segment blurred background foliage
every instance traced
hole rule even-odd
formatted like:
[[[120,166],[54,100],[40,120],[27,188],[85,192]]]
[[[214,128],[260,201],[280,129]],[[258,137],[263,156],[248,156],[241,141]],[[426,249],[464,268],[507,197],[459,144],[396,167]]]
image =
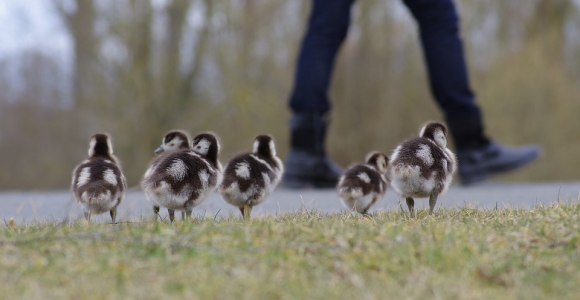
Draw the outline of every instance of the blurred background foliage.
[[[185,129],[193,135],[202,131],[213,131],[221,137],[223,164],[234,154],[251,149],[253,137],[261,132],[274,135],[281,158],[287,153],[289,112],[286,104],[293,82],[296,55],[310,9],[310,1],[260,0],[151,0],[50,0],[71,41],[73,56],[67,66],[41,51],[31,50],[0,62],[0,71],[18,59],[16,77],[26,84],[24,89],[16,89],[7,78],[0,78],[0,189],[68,189],[72,168],[86,156],[89,138],[93,133],[105,131],[112,135],[116,154],[121,160],[130,186],[137,184],[164,133],[173,128]],[[457,0],[472,85],[484,113],[488,135],[501,142],[514,145],[537,142],[544,148],[544,155],[538,163],[514,174],[499,179],[515,181],[577,180],[579,176],[580,150],[580,4],[572,0]],[[416,134],[419,126],[427,120],[442,120],[441,114],[431,99],[417,34],[417,26],[401,2],[394,0],[364,0],[357,3],[353,12],[353,25],[339,56],[331,92],[333,101],[332,122],[327,142],[329,155],[343,166],[362,160],[367,152],[376,149],[389,153],[400,140]]]

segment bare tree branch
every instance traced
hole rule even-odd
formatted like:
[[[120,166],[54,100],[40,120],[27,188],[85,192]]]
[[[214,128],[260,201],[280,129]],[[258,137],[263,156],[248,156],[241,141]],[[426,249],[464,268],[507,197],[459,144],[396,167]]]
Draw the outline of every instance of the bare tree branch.
[[[182,81],[181,90],[181,97],[185,100],[190,98],[194,92],[194,81],[198,78],[201,71],[203,58],[204,59],[209,42],[209,34],[211,30],[211,22],[213,15],[213,0],[203,0],[204,4],[204,25],[198,33],[198,37],[193,50],[194,56],[191,69],[185,75]]]

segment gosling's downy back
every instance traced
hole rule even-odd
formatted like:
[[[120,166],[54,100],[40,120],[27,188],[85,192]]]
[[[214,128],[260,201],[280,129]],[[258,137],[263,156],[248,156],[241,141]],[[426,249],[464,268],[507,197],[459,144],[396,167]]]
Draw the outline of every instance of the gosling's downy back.
[[[444,124],[436,122],[429,122],[422,127],[419,134],[419,137],[407,140],[398,145],[393,152],[387,174],[389,180],[393,188],[401,195],[405,197],[427,197],[433,193],[438,194],[444,193],[449,187],[456,168],[456,162],[455,155],[446,147],[447,143],[447,130]]]
[[[126,181],[120,167],[119,161],[113,154],[112,141],[108,134],[100,133],[92,136],[89,143],[88,158],[75,167],[72,178],[71,189],[74,199],[78,202],[85,213],[98,214],[108,211],[120,204],[125,195],[126,187]]]

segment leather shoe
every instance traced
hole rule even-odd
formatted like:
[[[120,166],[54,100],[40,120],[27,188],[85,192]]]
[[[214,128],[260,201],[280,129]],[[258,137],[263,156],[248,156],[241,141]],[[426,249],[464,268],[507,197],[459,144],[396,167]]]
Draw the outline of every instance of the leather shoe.
[[[299,188],[333,188],[337,185],[339,177],[342,173],[342,169],[333,162],[327,156],[312,153],[307,151],[303,151],[292,149],[286,157],[285,168],[283,179],[283,185],[288,188],[298,189]]]
[[[462,185],[470,185],[485,180],[490,176],[504,173],[518,169],[530,163],[539,157],[541,151],[539,147],[535,145],[530,145],[518,147],[511,147],[503,146],[491,140],[488,144],[478,148],[457,151],[459,173]]]

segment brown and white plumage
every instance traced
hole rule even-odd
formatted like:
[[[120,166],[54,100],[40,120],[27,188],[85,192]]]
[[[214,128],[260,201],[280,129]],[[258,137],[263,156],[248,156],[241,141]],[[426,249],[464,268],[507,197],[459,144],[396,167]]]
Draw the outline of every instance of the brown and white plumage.
[[[204,201],[217,186],[221,180],[221,167],[217,159],[220,150],[219,141],[213,133],[202,133],[194,138],[191,148],[176,147],[168,147],[176,137],[183,141],[183,136],[172,131],[165,136],[162,144],[158,149],[163,149],[158,157],[154,159],[141,182],[141,186],[147,198],[154,206],[154,211],[157,216],[160,206],[166,207],[169,212],[170,220],[174,221],[174,210],[185,211],[185,217],[190,217],[192,208]],[[170,134],[174,138],[168,137]]]
[[[266,200],[276,187],[280,180],[283,173],[283,166],[282,162],[276,155],[275,143],[270,135],[260,135],[255,138],[252,152],[243,154],[236,156],[229,161],[224,170],[224,179],[220,186],[219,191],[225,201],[239,208],[244,218],[249,218],[253,207],[261,203]]]
[[[337,187],[338,193],[343,204],[349,209],[365,215],[368,213],[369,208],[385,194],[387,187],[386,172],[389,161],[388,157],[384,154],[379,152],[370,152],[365,159],[365,164],[357,164],[347,169],[340,178]]]
[[[171,151],[182,150],[187,150],[191,148],[190,140],[189,136],[185,131],[179,130],[172,130],[165,134],[162,140],[162,144],[153,152],[156,154],[163,153],[163,152],[167,153]]]
[[[89,157],[74,168],[71,186],[71,190],[74,198],[81,207],[84,213],[86,219],[90,222],[91,215],[96,214],[100,214],[109,211],[113,222],[116,223],[116,211],[117,207],[122,201],[125,195],[126,187],[126,180],[121,170],[119,161],[113,154],[112,142],[110,137],[106,134],[96,134],[91,137],[88,153]]]
[[[402,197],[406,198],[406,200],[411,216],[414,216],[414,198],[420,198],[429,197],[430,208],[429,213],[431,216],[438,196],[443,194],[448,190],[457,167],[455,155],[447,148],[447,130],[444,124],[436,122],[430,122],[423,126],[418,137],[405,141],[396,147],[391,157],[391,161],[388,168],[387,176],[393,189]]]
[[[171,130],[167,133],[166,133],[162,139],[162,142],[160,146],[154,150],[154,154],[163,154],[158,156],[152,160],[143,178],[150,176],[153,171],[159,163],[163,160],[165,155],[171,153],[169,152],[187,150],[191,149],[191,146],[189,134],[182,130]],[[156,220],[160,211],[160,207],[154,203],[153,208]],[[174,218],[174,210],[168,208],[169,215],[172,222]]]

